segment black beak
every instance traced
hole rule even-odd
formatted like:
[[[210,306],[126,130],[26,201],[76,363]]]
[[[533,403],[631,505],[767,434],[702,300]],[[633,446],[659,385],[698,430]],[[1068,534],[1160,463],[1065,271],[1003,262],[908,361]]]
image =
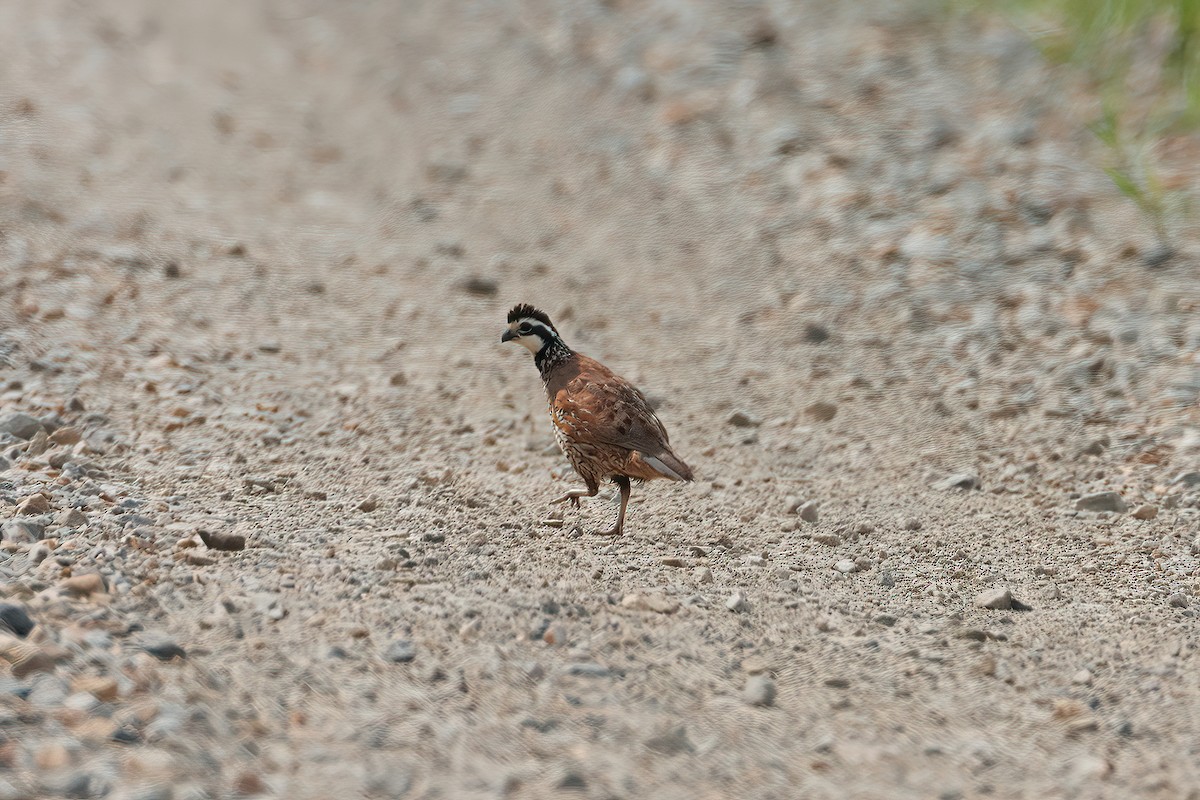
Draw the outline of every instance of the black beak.
[[[517,338],[517,334],[511,329],[506,329],[502,335],[501,339],[501,343],[505,343]]]

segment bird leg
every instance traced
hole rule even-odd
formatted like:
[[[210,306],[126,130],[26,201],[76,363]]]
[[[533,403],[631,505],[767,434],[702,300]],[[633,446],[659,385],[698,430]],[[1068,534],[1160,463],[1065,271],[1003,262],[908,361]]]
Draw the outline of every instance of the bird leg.
[[[589,485],[587,489],[574,489],[569,491],[562,496],[552,501],[551,504],[555,504],[569,501],[574,508],[580,508],[580,497],[593,497],[598,493],[599,489],[598,485]]]
[[[631,494],[631,489],[630,478],[623,476],[616,476],[612,478],[620,490],[620,503],[617,521],[613,528],[602,533],[601,535],[612,536],[617,536],[621,535],[625,518],[627,505]]]

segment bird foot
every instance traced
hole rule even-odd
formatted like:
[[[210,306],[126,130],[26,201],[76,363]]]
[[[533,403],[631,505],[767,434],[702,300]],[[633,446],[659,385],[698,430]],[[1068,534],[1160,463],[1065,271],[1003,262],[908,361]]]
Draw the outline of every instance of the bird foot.
[[[569,502],[576,509],[580,508],[580,494],[574,491],[570,491],[563,495],[563,496],[551,501],[551,504],[556,504],[565,502]]]
[[[613,528],[606,530],[597,532],[597,535],[606,537],[611,536],[620,536],[622,533],[622,526],[614,526]]]

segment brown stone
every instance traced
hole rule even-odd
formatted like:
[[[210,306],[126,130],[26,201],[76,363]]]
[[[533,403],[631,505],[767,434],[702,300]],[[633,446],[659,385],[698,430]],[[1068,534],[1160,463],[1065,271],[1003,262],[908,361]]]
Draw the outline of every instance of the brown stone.
[[[51,509],[49,500],[43,495],[39,493],[28,496],[23,499],[18,506],[17,510],[18,514],[25,515],[38,515],[48,513]]]
[[[118,684],[115,678],[108,676],[82,676],[72,681],[72,690],[76,692],[88,692],[102,702],[107,702],[117,699],[119,692]]]
[[[106,587],[102,576],[98,573],[88,573],[73,576],[62,581],[59,585],[62,590],[69,595],[77,597],[85,597],[106,591]]]

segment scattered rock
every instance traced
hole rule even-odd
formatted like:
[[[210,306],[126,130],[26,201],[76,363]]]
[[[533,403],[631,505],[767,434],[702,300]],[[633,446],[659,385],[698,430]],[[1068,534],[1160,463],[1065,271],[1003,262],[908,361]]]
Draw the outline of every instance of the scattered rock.
[[[684,753],[695,753],[695,748],[687,736],[686,727],[679,725],[663,733],[649,738],[644,742],[647,748],[661,755],[676,755]]]
[[[166,634],[152,633],[146,633],[138,641],[139,648],[150,655],[162,661],[171,661],[176,658],[186,659],[186,650]]]
[[[848,574],[854,572],[856,569],[856,565],[854,561],[849,559],[841,559],[834,565],[834,569],[838,572],[844,574]]]
[[[0,632],[0,658],[9,662],[11,675],[18,680],[39,672],[49,672],[55,670],[55,662],[54,655],[45,649],[24,641],[8,634]]]
[[[98,573],[86,573],[67,578],[60,582],[59,587],[64,593],[70,596],[83,598],[106,592],[107,588],[103,577]]]
[[[1168,605],[1172,607],[1182,608],[1186,608],[1189,604],[1188,598],[1185,594],[1178,592],[1171,594],[1168,598]]]
[[[808,322],[803,326],[803,335],[806,342],[813,344],[822,344],[830,338],[830,333],[827,327],[819,323]]]
[[[80,528],[84,526],[89,522],[86,514],[78,508],[69,508],[60,512],[55,519],[55,524],[62,527],[71,528]]]
[[[905,520],[903,524],[903,529],[907,531],[920,531],[923,527],[923,523],[919,518],[911,517]]]
[[[86,692],[102,702],[109,702],[117,699],[119,692],[118,682],[115,678],[104,676],[81,676],[72,682],[71,687],[73,692]]]
[[[1093,684],[1093,674],[1087,669],[1081,669],[1072,676],[1071,682],[1076,685],[1089,686]]]
[[[1158,515],[1158,508],[1150,504],[1141,504],[1132,513],[1132,517],[1139,520],[1154,520]]]
[[[1104,779],[1111,771],[1111,764],[1101,756],[1086,754],[1074,758],[1070,763],[1067,776],[1068,783],[1073,791],[1080,789],[1082,785],[1094,781]]]
[[[971,473],[956,473],[933,483],[932,488],[945,491],[958,489],[959,490],[976,490],[981,489],[982,484],[978,476]]]
[[[388,645],[383,654],[384,659],[390,662],[397,663],[408,663],[413,661],[417,654],[415,646],[410,640],[404,639],[397,639]]]
[[[32,518],[12,519],[5,522],[0,527],[0,538],[15,542],[30,543],[36,542],[42,539],[45,533],[45,523],[40,519]]]
[[[735,427],[747,428],[752,427],[758,427],[762,421],[741,410],[734,412],[727,420],[727,423]]]
[[[976,596],[974,602],[975,605],[983,608],[995,610],[1009,610],[1012,606],[1012,598],[1011,591],[1005,588],[988,590],[981,593]]]
[[[41,421],[27,414],[19,412],[15,412],[0,416],[0,433],[6,433],[23,440],[30,440],[37,432],[42,430]]]
[[[358,510],[365,512],[372,512],[378,508],[378,500],[374,498],[367,498],[358,503]]]
[[[1110,491],[1105,491],[1088,494],[1081,497],[1075,502],[1075,510],[1091,512],[1115,512],[1120,513],[1127,510],[1127,505],[1118,493]]]
[[[744,613],[748,612],[750,607],[748,601],[742,593],[736,591],[726,602],[726,608],[735,613]]]
[[[199,529],[197,534],[203,543],[210,549],[221,551],[239,551],[245,549],[246,539],[244,535],[222,530],[210,531]]]
[[[820,533],[812,535],[812,541],[829,546],[837,546],[842,543],[842,539],[838,534],[830,533]]]
[[[50,503],[48,498],[41,494],[37,493],[24,498],[17,507],[17,513],[26,516],[34,516],[48,513],[51,509]]]
[[[0,603],[0,632],[9,631],[19,637],[24,638],[31,632],[35,624],[27,612],[24,606],[14,603]]]
[[[764,674],[757,674],[749,677],[743,689],[742,695],[744,702],[752,706],[769,707],[773,705],[776,695],[776,685],[770,677]]]
[[[71,446],[76,444],[82,440],[82,434],[78,429],[70,426],[64,426],[56,429],[48,437],[50,442],[58,446]]]
[[[625,608],[648,611],[665,614],[670,614],[678,611],[680,604],[661,595],[632,593],[622,598],[621,605]]]
[[[799,508],[798,513],[801,520],[810,523],[817,523],[819,518],[818,505],[816,501],[811,500],[802,504]]]
[[[836,416],[838,409],[835,403],[823,401],[818,401],[811,404],[806,408],[806,412],[810,417],[819,422],[827,422],[831,420]]]
[[[567,674],[575,676],[598,678],[611,677],[614,673],[610,669],[600,664],[594,662],[572,663],[567,669]]]
[[[471,276],[461,282],[460,288],[469,294],[482,297],[491,297],[496,295],[499,290],[499,285],[495,280],[488,278],[477,276]]]
[[[1181,473],[1171,480],[1171,485],[1182,485],[1189,488],[1200,486],[1200,471],[1194,471]]]
[[[714,579],[710,568],[706,567],[697,567],[693,572],[693,579],[700,584],[711,584]]]

